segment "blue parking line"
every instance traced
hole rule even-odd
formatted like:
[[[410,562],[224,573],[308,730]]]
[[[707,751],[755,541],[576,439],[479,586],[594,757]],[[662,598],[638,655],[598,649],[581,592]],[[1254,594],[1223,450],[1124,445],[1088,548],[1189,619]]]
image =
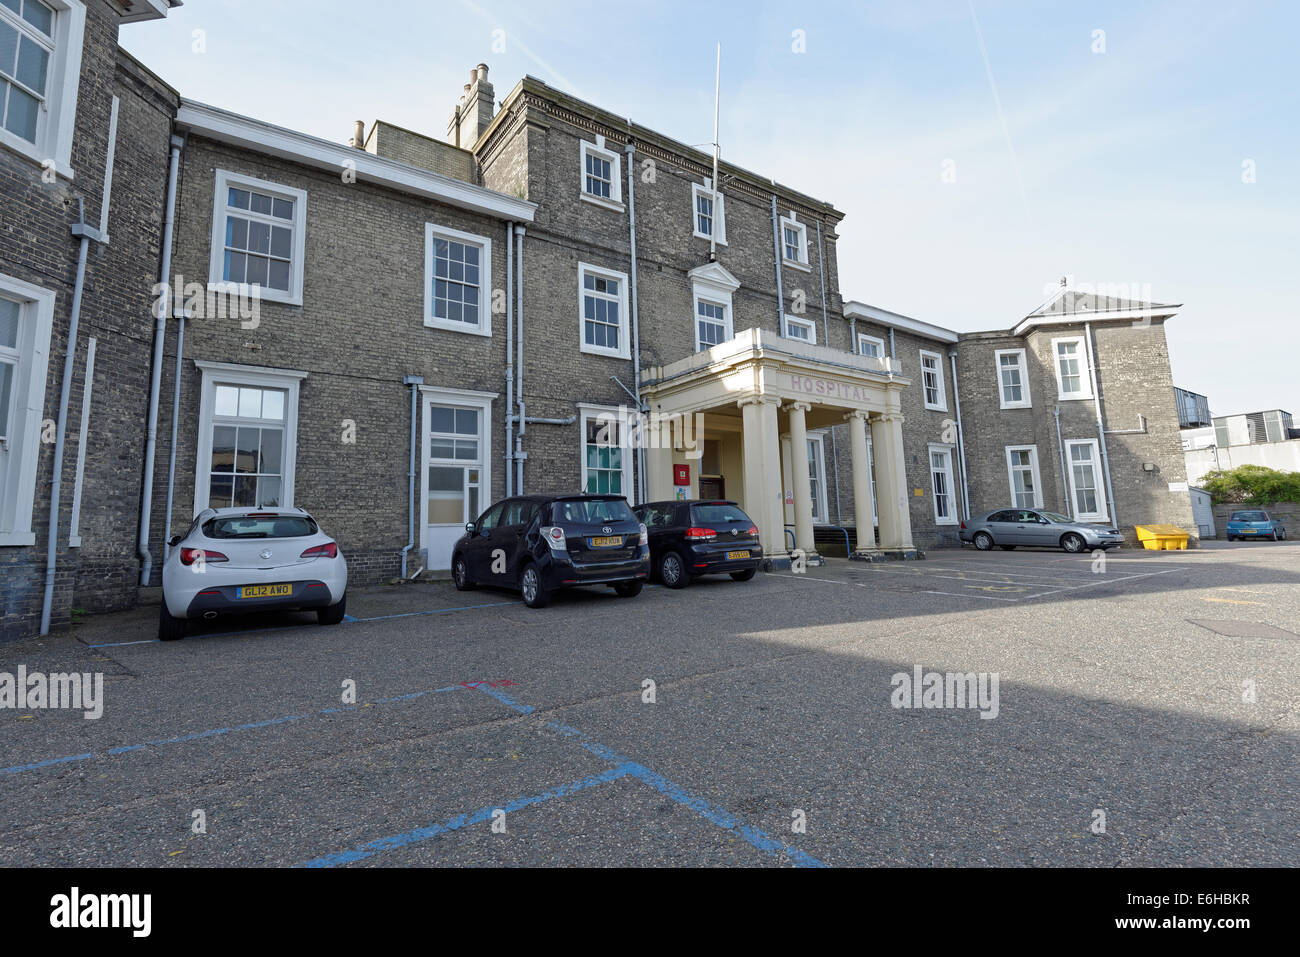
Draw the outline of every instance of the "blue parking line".
[[[467,687],[461,684],[441,688],[424,690],[375,700],[361,705],[350,705],[320,709],[302,714],[286,715],[260,721],[152,740],[139,744],[119,746],[109,749],[101,755],[89,753],[50,759],[22,765],[0,768],[0,776],[12,775],[55,765],[90,760],[99,757],[115,756],[148,748],[189,742],[236,732],[264,728],[318,716],[363,710],[367,706],[379,705],[411,700],[430,694],[461,690]]]
[[[510,697],[497,689],[492,687],[484,682],[480,682],[472,686],[496,699],[511,708],[523,714],[530,714],[535,710],[532,706],[520,704]]]
[[[491,820],[497,811],[509,813],[540,804],[555,798],[565,796],[624,777],[635,772],[631,764],[608,769],[601,773],[549,789],[539,794],[515,799],[499,805],[487,806],[468,814],[460,814],[445,821],[362,844],[354,850],[324,855],[296,866],[311,868],[328,868],[356,862],[370,857],[382,851],[407,846]]]
[[[347,623],[366,622],[433,615],[458,611],[471,610],[519,604],[519,601],[504,601],[413,612],[360,618],[345,614],[343,621]],[[262,634],[268,632],[306,627],[305,623],[266,628],[191,635],[189,640],[203,639],[236,635]],[[126,646],[147,643],[160,643],[158,638],[128,641],[92,644],[86,647],[94,649]]]

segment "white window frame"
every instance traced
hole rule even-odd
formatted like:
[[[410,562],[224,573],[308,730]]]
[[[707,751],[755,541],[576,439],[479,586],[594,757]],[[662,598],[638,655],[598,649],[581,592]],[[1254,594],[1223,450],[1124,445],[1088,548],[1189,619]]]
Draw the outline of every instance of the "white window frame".
[[[919,349],[921,377],[922,397],[925,409],[935,411],[948,412],[946,397],[946,386],[943,365],[943,356],[938,353]],[[926,393],[926,377],[927,371],[932,371],[936,378],[936,390],[939,396],[939,403],[931,403],[928,399]],[[927,370],[925,363],[926,358],[935,360],[935,366],[933,370]]]
[[[806,224],[799,222],[795,211],[791,210],[788,216],[780,217],[780,227],[779,236],[781,252],[781,258],[783,265],[810,272],[811,268],[809,261],[807,228]],[[787,227],[794,229],[798,233],[799,239],[798,259],[788,258],[785,237],[785,231]]]
[[[437,466],[477,468],[480,472],[477,514],[468,516],[465,521],[474,521],[496,502],[492,482],[492,404],[500,393],[495,393],[428,386],[420,386],[421,414],[421,437],[420,532],[421,549],[427,553],[430,546],[428,531],[430,527],[428,509],[430,466]],[[430,408],[435,405],[474,408],[479,412],[479,430],[480,460],[478,464],[468,464],[462,460],[431,459]],[[439,523],[439,527],[453,527],[457,523]]]
[[[829,515],[827,491],[828,474],[826,465],[825,446],[825,431],[809,431],[806,435],[807,442],[815,448],[810,456],[808,464],[815,467],[817,471],[818,493],[813,502],[814,510],[813,519],[815,524],[829,525]]]
[[[1058,388],[1058,397],[1059,401],[1086,400],[1092,398],[1090,379],[1088,370],[1089,358],[1087,342],[1083,335],[1054,338],[1051,341],[1053,368]],[[1061,358],[1058,349],[1060,343],[1078,343],[1077,357],[1079,364],[1080,391],[1068,393],[1064,390],[1061,366]]]
[[[294,496],[300,383],[309,375],[304,371],[292,370],[196,360],[195,365],[200,369],[202,377],[194,484],[193,515],[206,508],[210,495],[210,481],[215,389],[218,384],[284,390],[286,394],[281,481],[281,508],[294,508]]]
[[[1076,521],[1095,522],[1109,522],[1106,486],[1098,440],[1094,439],[1068,439],[1064,440],[1067,477],[1070,499],[1070,514]],[[1078,501],[1075,493],[1074,462],[1071,453],[1072,447],[1081,445],[1090,446],[1098,509],[1096,512],[1086,513],[1078,511]]]
[[[579,488],[582,493],[586,494],[588,473],[586,453],[587,444],[586,435],[589,420],[613,417],[619,423],[620,435],[620,446],[623,452],[621,470],[622,474],[623,496],[631,504],[637,503],[633,478],[633,450],[629,441],[629,430],[635,429],[634,414],[629,415],[628,410],[613,406],[583,403],[578,403],[579,413]]]
[[[255,288],[259,290],[255,297],[261,300],[301,306],[303,302],[305,263],[304,258],[305,246],[307,191],[251,177],[223,169],[216,169],[215,176],[210,261],[209,288],[215,292],[253,298]],[[293,247],[290,264],[290,287],[288,291],[252,286],[246,283],[227,282],[224,278],[224,256],[228,192],[231,187],[254,190],[294,201],[293,236]]]
[[[585,201],[620,212],[624,210],[621,192],[622,177],[621,170],[621,157],[619,153],[606,147],[604,135],[597,135],[594,142],[582,140],[580,146],[579,195]],[[610,197],[606,198],[588,192],[586,187],[587,165],[588,154],[594,154],[610,163]]]
[[[716,195],[714,214],[712,219],[714,232],[717,234],[716,243],[720,245],[727,245],[726,234],[725,196],[719,190],[715,195],[712,185],[711,178],[706,178],[703,184],[693,183],[692,187],[691,220],[693,237],[708,240],[714,238],[708,233],[702,232],[698,227],[699,220],[698,203],[701,195],[712,199]]]
[[[428,327],[487,337],[491,337],[492,295],[492,240],[488,237],[459,231],[433,223],[425,223],[425,292],[424,325]],[[439,318],[435,314],[435,267],[434,244],[436,238],[480,247],[479,316],[479,323],[475,325]]]
[[[1036,445],[1013,445],[1004,448],[1008,477],[1011,507],[1016,508],[1044,508],[1042,486],[1037,449]],[[1030,470],[1033,487],[1033,501],[1028,505],[1022,505],[1016,500],[1015,469],[1012,459],[1013,453],[1028,451],[1030,456]]]
[[[1027,353],[1025,349],[1013,349],[995,350],[995,371],[1001,409],[1032,408],[1029,384],[1027,361]],[[1006,395],[1002,378],[1002,357],[1008,355],[1017,356],[1017,366],[1020,378],[1020,385],[1022,396],[1020,400],[1009,400]]]
[[[817,330],[815,321],[799,317],[784,314],[781,333],[784,338],[813,345],[817,345]],[[807,339],[789,334],[791,325],[808,329],[809,335]]]
[[[5,472],[0,490],[0,546],[30,546],[35,544],[35,533],[32,526],[37,472],[41,447],[41,434],[56,293],[0,273],[0,293],[20,304],[16,350],[18,354],[10,406],[9,436],[4,457]]]
[[[628,277],[626,273],[607,269],[583,262],[578,262],[578,292],[579,346],[581,352],[621,359],[630,359],[628,300]],[[585,316],[584,303],[586,292],[584,281],[587,273],[598,277],[618,280],[620,284],[618,299],[620,320],[619,325],[619,347],[615,349],[587,344],[585,338]]]
[[[930,480],[932,507],[936,525],[959,525],[959,500],[955,477],[955,446],[950,444],[930,443],[927,446],[927,471]],[[947,497],[951,500],[950,516],[940,517],[938,510],[938,494],[933,482],[935,470],[931,457],[935,453],[945,454],[947,465],[944,472],[948,480],[949,489]]]
[[[857,351],[857,355],[871,355],[868,353],[864,352],[862,347],[864,343],[869,343],[875,345],[878,351],[875,357],[883,360],[886,356],[885,351],[885,339],[864,333],[857,333],[856,339]]]
[[[706,346],[700,335],[700,325],[699,304],[702,302],[721,307],[723,311],[723,343],[735,337],[732,315],[732,298],[730,293],[720,293],[709,287],[701,288],[697,286],[694,290],[692,298],[693,324],[695,339],[695,351],[699,352],[706,348],[711,348],[712,344]]]
[[[44,103],[38,118],[35,142],[30,142],[0,126],[0,143],[41,165],[52,159],[57,174],[70,180],[74,178],[71,160],[85,30],[86,10],[83,0],[44,0],[45,4],[54,10],[53,37],[54,47],[47,66],[47,86]]]

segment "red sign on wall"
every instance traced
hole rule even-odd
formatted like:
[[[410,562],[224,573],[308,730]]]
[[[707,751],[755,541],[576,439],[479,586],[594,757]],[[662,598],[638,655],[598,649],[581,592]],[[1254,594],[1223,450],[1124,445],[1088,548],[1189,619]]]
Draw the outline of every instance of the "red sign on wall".
[[[687,464],[674,464],[674,486],[690,486],[690,466]]]

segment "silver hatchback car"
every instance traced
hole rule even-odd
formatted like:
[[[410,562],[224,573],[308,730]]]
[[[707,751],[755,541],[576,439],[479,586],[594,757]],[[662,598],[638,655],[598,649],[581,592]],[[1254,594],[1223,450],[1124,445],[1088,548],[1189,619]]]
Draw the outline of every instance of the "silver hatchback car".
[[[972,543],[978,550],[991,550],[995,545],[1005,550],[1011,550],[1018,546],[1032,546],[1058,548],[1073,553],[1099,548],[1108,549],[1122,545],[1123,537],[1115,527],[1075,521],[1067,516],[1043,509],[1004,508],[976,516],[960,525],[960,537],[963,542]]]

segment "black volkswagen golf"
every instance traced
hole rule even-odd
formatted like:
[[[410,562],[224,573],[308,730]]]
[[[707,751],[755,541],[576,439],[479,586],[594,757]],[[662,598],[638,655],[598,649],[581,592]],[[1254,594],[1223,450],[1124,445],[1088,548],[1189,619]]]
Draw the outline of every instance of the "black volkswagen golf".
[[[653,566],[664,585],[671,588],[683,588],[698,575],[727,572],[735,581],[747,581],[753,578],[762,560],[763,554],[757,526],[734,501],[684,501],[648,502],[637,507],[636,513],[648,531]]]
[[[460,591],[484,584],[518,589],[529,608],[545,607],[555,590],[578,585],[604,584],[613,587],[620,597],[633,597],[640,593],[650,571],[647,532],[622,496],[576,494],[553,496],[523,496],[506,499],[489,507],[477,520],[466,524],[466,534],[453,546],[452,565],[453,582]]]

